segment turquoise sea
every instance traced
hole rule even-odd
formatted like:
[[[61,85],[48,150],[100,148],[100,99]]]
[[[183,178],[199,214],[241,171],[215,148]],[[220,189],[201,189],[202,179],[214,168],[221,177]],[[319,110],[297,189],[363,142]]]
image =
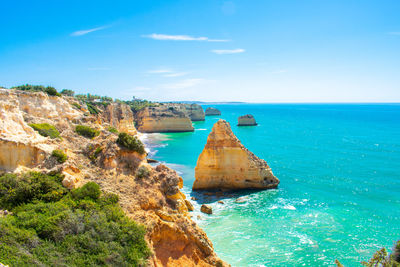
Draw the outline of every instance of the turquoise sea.
[[[206,117],[206,122],[194,122],[195,133],[152,134],[148,138],[152,157],[168,164],[182,175],[184,182],[184,191],[188,197],[194,196],[198,199],[195,206],[198,211],[201,203],[210,203],[214,211],[213,216],[195,212],[192,217],[205,231],[211,240],[218,255],[233,266],[332,266],[336,257],[346,266],[360,266],[360,261],[370,258],[375,251],[384,246],[390,249],[395,241],[400,239],[400,104],[233,104],[227,105],[212,105],[221,110],[222,116]],[[194,178],[194,168],[213,125],[220,118],[229,121],[233,131],[245,146],[261,158],[265,159],[281,182],[278,189],[258,192],[252,191],[230,194],[220,197],[203,195],[190,191]],[[245,114],[253,114],[260,125],[252,127],[237,127],[237,117]],[[236,204],[235,199],[243,196],[246,202]],[[217,200],[223,200],[224,204],[218,204]]]

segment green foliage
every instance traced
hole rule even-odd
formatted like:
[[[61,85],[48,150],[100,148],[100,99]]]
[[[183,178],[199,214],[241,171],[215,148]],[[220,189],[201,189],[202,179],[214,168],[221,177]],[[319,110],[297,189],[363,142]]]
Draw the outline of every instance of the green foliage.
[[[70,96],[73,97],[75,93],[73,90],[67,89],[63,89],[61,92],[62,95]]]
[[[118,131],[116,128],[110,126],[110,127],[107,128],[108,131],[112,133],[116,133],[117,135]]]
[[[80,135],[89,138],[93,138],[99,135],[100,132],[99,131],[88,126],[81,125],[77,125],[75,131]]]
[[[33,85],[25,84],[27,85],[23,85],[12,87],[12,89],[20,90],[24,91],[43,92],[47,93],[48,95],[55,96],[60,96],[60,95],[54,87],[49,86],[45,87],[41,85]]]
[[[98,155],[102,152],[103,148],[101,147],[97,147],[93,153],[88,157],[92,160],[93,160],[97,159]]]
[[[136,177],[140,179],[147,178],[150,176],[150,173],[147,167],[143,166],[140,166],[136,172]]]
[[[67,191],[61,184],[63,176],[59,174],[48,175],[37,172],[32,172],[18,176],[14,174],[6,174],[0,177],[0,208],[12,209],[17,206],[37,200],[48,202],[49,201],[56,201],[60,199],[65,195]]]
[[[59,163],[65,163],[68,158],[68,156],[61,150],[57,150],[57,149],[52,151],[52,156],[56,158]]]
[[[77,103],[73,103],[71,104],[79,110],[81,109],[81,105]]]
[[[47,191],[39,192],[36,198],[27,198],[19,206],[13,205],[12,209],[13,215],[8,215],[0,218],[0,262],[13,266],[136,266],[145,265],[147,259],[150,255],[150,251],[144,239],[145,229],[126,217],[118,204],[118,196],[110,193],[102,193],[96,183],[88,183],[80,189],[75,189],[70,193],[66,190],[58,199],[43,200]],[[28,182],[15,176],[12,184],[8,183],[10,176],[8,175],[5,182],[4,176],[0,177],[0,188],[8,187],[6,193],[0,189],[0,199],[4,200],[4,195],[11,191],[18,191],[19,188],[28,186],[34,188],[41,187],[41,182],[33,179]],[[0,208],[10,208],[1,201]],[[56,184],[62,188],[60,180]]]
[[[141,154],[143,154],[145,153],[145,149],[143,144],[137,137],[130,135],[126,133],[119,133],[118,138],[116,142],[121,146],[126,148],[132,151],[135,151]]]
[[[43,136],[52,138],[52,139],[61,137],[59,132],[54,126],[47,123],[43,123],[41,124],[29,124],[29,126],[33,128],[35,130],[41,135]]]
[[[146,107],[153,107],[158,105],[155,103],[149,102],[151,101],[136,99],[134,99],[130,101],[120,101],[122,102],[128,105],[129,105],[133,112],[137,112],[142,109]]]
[[[95,115],[99,114],[100,111],[91,103],[90,102],[86,102],[87,107],[90,113],[91,114]]]

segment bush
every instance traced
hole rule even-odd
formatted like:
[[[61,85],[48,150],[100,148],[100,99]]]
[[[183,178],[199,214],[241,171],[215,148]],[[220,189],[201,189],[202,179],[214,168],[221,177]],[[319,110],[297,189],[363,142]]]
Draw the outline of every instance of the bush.
[[[65,163],[68,158],[68,156],[61,150],[53,150],[52,155],[59,163]]]
[[[99,131],[88,126],[81,125],[77,125],[75,131],[80,135],[89,138],[93,138],[99,135],[100,132]]]
[[[27,85],[23,85],[12,87],[12,89],[20,90],[24,91],[43,92],[47,93],[48,95],[55,96],[59,96],[62,94],[59,94],[55,88],[50,86],[45,87],[41,85],[33,85],[25,84]]]
[[[29,126],[33,128],[35,130],[41,135],[43,136],[52,138],[52,139],[61,137],[59,132],[54,126],[47,123],[43,123],[41,124],[29,124]]]
[[[22,204],[36,200],[47,201],[56,201],[62,198],[67,191],[61,184],[63,176],[59,174],[48,175],[37,172],[32,172],[18,176],[14,174],[6,174],[0,177],[0,208],[11,209]]]
[[[72,196],[76,199],[80,200],[85,199],[90,199],[96,201],[99,197],[101,193],[100,188],[98,184],[93,182],[88,182],[83,186],[72,191]]]
[[[60,95],[54,87],[51,87],[49,86],[45,88],[44,93],[45,91],[48,95],[55,96],[60,96]]]
[[[77,103],[73,103],[71,104],[79,110],[81,109],[81,105],[80,105]]]
[[[118,131],[116,128],[110,126],[110,127],[107,128],[108,131],[112,133],[116,133],[117,135]]]
[[[13,215],[0,217],[0,262],[12,266],[146,266],[146,260],[150,255],[150,251],[144,238],[145,231],[144,227],[138,225],[126,216],[118,204],[118,196],[108,193],[102,195],[97,184],[88,182],[81,190],[76,189],[70,193],[67,191],[60,197],[51,201],[46,201],[39,198],[29,200],[18,206],[12,206]],[[3,182],[4,176],[0,178],[0,186],[7,186],[6,194],[17,191],[22,187],[41,188],[42,180],[31,180],[27,182],[14,175],[12,184]],[[0,189],[0,199],[4,199],[4,191]],[[0,208],[10,208],[3,205],[4,202],[0,202]],[[61,181],[57,181],[57,186],[61,187]]]
[[[118,138],[116,142],[121,146],[126,148],[132,151],[135,151],[141,154],[143,154],[145,153],[145,149],[143,144],[137,137],[130,135],[126,133],[119,133],[119,134]]]
[[[136,177],[140,179],[147,178],[149,177],[150,173],[147,167],[143,166],[140,166],[136,172]]]
[[[87,107],[90,113],[91,114],[95,115],[99,114],[100,111],[95,107],[92,103],[86,102]]]
[[[64,88],[61,92],[62,95],[70,96],[73,97],[75,93],[73,90],[65,89]]]

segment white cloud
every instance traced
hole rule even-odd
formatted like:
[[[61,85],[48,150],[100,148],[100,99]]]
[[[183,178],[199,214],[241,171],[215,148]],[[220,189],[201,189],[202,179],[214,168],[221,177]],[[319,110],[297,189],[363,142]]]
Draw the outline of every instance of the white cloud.
[[[147,71],[148,74],[159,74],[163,76],[161,77],[179,77],[189,74],[186,72],[177,72],[171,69],[157,69],[153,70]]]
[[[196,86],[205,82],[206,80],[198,78],[195,78],[191,79],[186,79],[175,83],[165,84],[161,87],[168,89],[183,89],[192,87]]]
[[[229,50],[212,50],[210,51],[216,54],[233,54],[242,53],[246,51],[243,49],[233,49]]]
[[[147,71],[147,73],[152,74],[159,74],[168,73],[172,73],[173,71],[169,69],[154,69],[156,70],[151,70]]]
[[[142,37],[149,38],[156,40],[160,40],[179,41],[198,41],[217,42],[227,42],[231,40],[215,39],[210,39],[207,37],[195,37],[187,35],[171,35],[152,33],[154,34],[146,35],[142,35]]]
[[[71,36],[80,36],[85,35],[89,33],[105,29],[106,28],[108,27],[106,26],[103,26],[99,27],[86,30],[74,31],[76,32],[71,33]]]
[[[400,35],[400,32],[390,32],[387,34],[392,35]]]
[[[187,75],[187,73],[185,72],[171,72],[173,73],[164,74],[163,77],[179,77]]]

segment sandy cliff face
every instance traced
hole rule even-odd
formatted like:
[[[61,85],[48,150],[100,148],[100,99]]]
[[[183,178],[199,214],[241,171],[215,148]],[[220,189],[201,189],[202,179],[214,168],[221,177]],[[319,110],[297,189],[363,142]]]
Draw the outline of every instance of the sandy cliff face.
[[[59,97],[52,97],[40,92],[36,93],[11,90],[0,89],[0,169],[7,171],[11,171],[15,169],[19,166],[33,167],[41,163],[46,157],[55,147],[54,143],[47,138],[41,136],[30,127],[27,123],[34,122],[53,122],[63,124],[67,121],[79,118],[81,114],[70,106],[68,102]]]
[[[134,135],[137,133],[136,129],[134,125],[134,120],[133,113],[129,106],[123,103],[111,103],[106,107],[104,111],[101,115],[102,121],[110,124],[110,126],[114,127],[120,132],[125,132],[129,134]]]
[[[229,123],[223,120],[219,120],[213,127],[212,131],[208,137],[207,143],[203,151],[199,156],[195,170],[195,181],[193,185],[193,190],[212,189],[244,189],[248,188],[259,189],[265,189],[276,188],[280,181],[274,176],[270,168],[265,161],[257,157],[252,153],[246,149],[232,132]]]
[[[257,125],[256,121],[253,115],[247,114],[248,115],[240,116],[238,119],[238,126],[253,126]]]
[[[173,107],[178,110],[182,112],[187,116],[193,121],[204,121],[205,119],[205,114],[203,109],[200,105],[196,104],[185,104],[178,103],[174,104],[168,104],[167,103],[168,107]]]
[[[135,114],[137,125],[138,131],[146,133],[163,132],[183,132],[194,131],[190,118],[188,117],[182,112],[173,107],[169,107],[165,105],[154,107],[147,107],[141,110]]]

